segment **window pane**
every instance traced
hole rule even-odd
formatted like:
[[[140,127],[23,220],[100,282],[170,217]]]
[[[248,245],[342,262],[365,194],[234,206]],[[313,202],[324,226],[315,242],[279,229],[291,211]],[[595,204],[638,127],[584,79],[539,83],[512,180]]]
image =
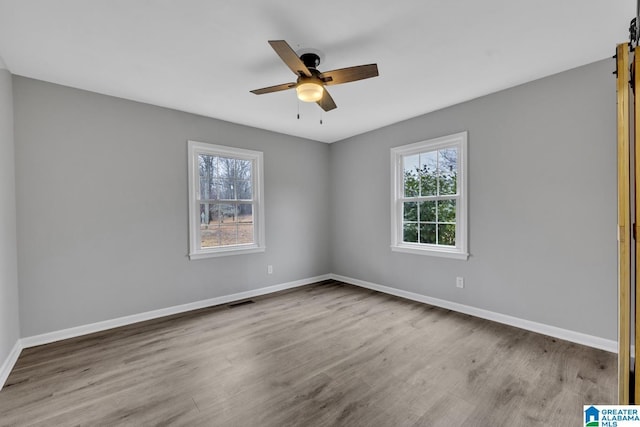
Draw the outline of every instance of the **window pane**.
[[[235,200],[235,190],[234,181],[230,179],[219,179],[220,185],[220,189],[219,198],[229,200]]]
[[[231,178],[237,178],[238,174],[238,169],[239,171],[238,164],[239,160],[237,159],[229,159],[230,161],[230,171],[228,177]]]
[[[438,244],[440,245],[455,246],[455,236],[456,232],[455,225],[451,224],[438,224]]]
[[[421,196],[429,196],[436,195],[437,189],[437,152],[435,151],[422,153],[420,155],[421,186]]]
[[[218,212],[217,204],[203,203],[200,206],[200,232],[201,240],[200,244],[202,248],[219,246],[219,233],[217,232]]]
[[[236,207],[230,204],[208,203],[201,203],[201,224],[210,225],[219,223],[223,223],[231,218],[233,219],[235,215]]]
[[[235,245],[237,242],[237,227],[235,223],[231,220],[227,221],[218,225],[218,230],[220,237],[220,246],[224,246]]]
[[[214,179],[210,180],[200,177],[200,200],[217,200],[221,199],[232,200],[252,200],[253,196],[252,181],[247,180]]]
[[[200,192],[200,199],[210,199],[217,168],[217,157],[208,155],[201,154],[198,156],[199,166]]]
[[[420,203],[420,217],[419,222],[436,222],[436,201],[429,201]]]
[[[240,200],[252,200],[252,182],[249,180],[236,180],[235,183],[237,199]]]
[[[250,160],[246,160],[236,159],[236,165],[235,178],[239,180],[251,180],[252,163]]]
[[[417,243],[418,241],[418,227],[417,223],[404,223],[403,226],[403,242]]]
[[[211,199],[212,192],[214,191],[214,180],[209,177],[200,176],[200,200],[204,200]]]
[[[404,197],[415,197],[419,195],[419,156],[417,153],[416,155],[408,156],[403,157],[403,169],[404,191]]]
[[[450,195],[457,194],[457,149],[453,148],[449,148],[447,149],[438,150],[439,188],[439,195]]]
[[[237,214],[237,206],[233,204],[217,204],[218,212],[218,221],[221,223],[227,223],[235,221]]]
[[[207,180],[201,179],[200,192],[200,200],[213,200],[219,198],[220,188],[220,180],[216,179]]]
[[[235,159],[223,157],[218,157],[218,175],[220,178],[233,179],[235,174]]]
[[[447,222],[451,222],[456,223],[456,200],[442,200],[438,202],[438,222],[440,223]]]
[[[207,227],[214,219],[214,213],[215,205],[206,203],[200,203],[200,218],[201,230],[207,229]]]
[[[251,204],[239,204],[238,206],[237,227],[238,225],[237,242],[239,244],[245,244],[254,242],[254,230],[253,207]]]
[[[436,244],[436,224],[426,224],[422,223],[420,226],[420,243],[432,244]]]
[[[204,154],[199,154],[198,158],[200,173],[201,176],[208,175],[216,177],[217,173],[217,157],[215,156]]]
[[[418,206],[417,202],[405,202],[403,208],[403,216],[405,221],[418,221],[417,204]]]
[[[200,205],[201,207],[201,223],[200,227],[201,233],[201,248],[207,248],[240,244],[247,244],[254,243],[254,225],[253,208],[252,204],[242,204],[234,205],[232,204],[204,203]]]
[[[253,200],[252,175],[252,161],[221,157],[210,156],[199,154],[200,170],[200,200],[217,200],[221,199],[230,200]]]

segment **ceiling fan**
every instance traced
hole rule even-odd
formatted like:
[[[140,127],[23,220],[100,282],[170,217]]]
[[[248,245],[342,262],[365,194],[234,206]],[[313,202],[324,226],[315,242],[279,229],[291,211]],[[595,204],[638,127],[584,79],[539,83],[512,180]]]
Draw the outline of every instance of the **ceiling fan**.
[[[287,66],[298,76],[297,81],[253,90],[251,92],[258,95],[291,89],[295,88],[299,99],[305,102],[316,102],[325,112],[337,108],[336,104],[324,86],[346,83],[378,76],[377,64],[370,64],[350,67],[324,72],[317,71],[317,67],[320,63],[320,56],[312,52],[304,53],[299,56],[285,40],[273,40],[268,42]]]

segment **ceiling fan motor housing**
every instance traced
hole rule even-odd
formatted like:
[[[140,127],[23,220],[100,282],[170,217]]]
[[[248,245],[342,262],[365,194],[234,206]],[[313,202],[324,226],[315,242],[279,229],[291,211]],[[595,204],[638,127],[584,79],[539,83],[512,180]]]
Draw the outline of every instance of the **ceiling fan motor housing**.
[[[305,53],[300,56],[300,58],[307,68],[309,68],[316,69],[320,64],[320,56],[314,53],[308,52],[310,53]]]
[[[300,87],[300,86],[308,83],[316,85],[321,86],[323,85],[323,81],[319,78],[320,73],[317,69],[317,67],[320,63],[320,58],[318,54],[312,52],[308,52],[300,55],[300,59],[309,70],[311,73],[313,75],[309,77],[302,74],[298,77],[296,87]],[[315,99],[312,101],[315,102]]]

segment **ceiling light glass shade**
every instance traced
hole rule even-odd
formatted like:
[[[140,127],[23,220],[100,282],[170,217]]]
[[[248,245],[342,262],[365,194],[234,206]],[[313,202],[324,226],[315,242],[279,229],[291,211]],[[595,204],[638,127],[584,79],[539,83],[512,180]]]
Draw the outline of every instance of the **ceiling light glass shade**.
[[[302,101],[307,102],[317,102],[322,98],[323,94],[323,89],[322,85],[316,83],[310,82],[305,82],[307,83],[302,83],[296,86],[296,90],[298,98]]]

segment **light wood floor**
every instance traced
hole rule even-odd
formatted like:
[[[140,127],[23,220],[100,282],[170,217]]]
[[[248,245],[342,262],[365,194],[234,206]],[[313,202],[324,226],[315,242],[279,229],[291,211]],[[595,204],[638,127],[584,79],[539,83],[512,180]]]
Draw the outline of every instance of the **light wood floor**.
[[[614,404],[616,385],[616,360],[613,354],[472,317],[335,282],[327,282],[255,299],[255,303],[231,308],[218,306],[24,350],[0,395],[0,425],[84,426],[141,425],[235,426],[569,426],[582,425],[583,403]]]

